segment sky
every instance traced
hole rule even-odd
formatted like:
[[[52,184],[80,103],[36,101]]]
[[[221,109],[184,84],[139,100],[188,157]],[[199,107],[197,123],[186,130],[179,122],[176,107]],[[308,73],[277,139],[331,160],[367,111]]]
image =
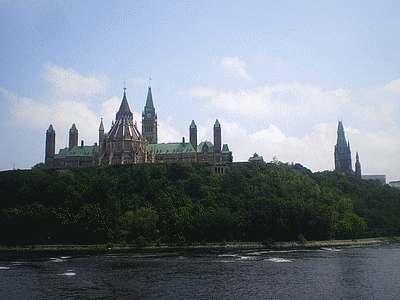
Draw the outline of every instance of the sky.
[[[229,145],[234,161],[246,161],[256,152],[268,162],[275,159],[287,163],[299,163],[315,172],[334,169],[334,147],[336,143],[338,122],[342,120],[346,136],[351,146],[353,170],[357,150],[360,158],[362,173],[366,175],[383,174],[388,181],[400,180],[399,158],[400,154],[400,1],[394,1],[153,1],[22,1],[0,0],[0,170],[27,169],[44,160],[45,131],[52,124],[56,132],[56,151],[67,146],[69,130],[74,122],[86,146],[98,142],[98,128],[102,117],[107,132],[121,103],[125,81],[128,102],[140,129],[141,117],[150,84],[158,119],[158,142],[177,142],[188,138],[189,125],[193,119],[198,127],[198,141],[212,141],[212,129],[216,119],[221,123],[223,143]]]

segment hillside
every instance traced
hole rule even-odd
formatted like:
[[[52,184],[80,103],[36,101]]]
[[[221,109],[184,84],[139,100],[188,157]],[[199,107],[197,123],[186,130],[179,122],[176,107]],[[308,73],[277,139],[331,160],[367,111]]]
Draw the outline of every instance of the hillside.
[[[314,173],[298,164],[292,165],[277,162],[268,164],[252,163],[232,163],[225,174],[213,174],[209,164],[187,163],[116,165],[105,167],[86,167],[72,168],[63,174],[53,169],[17,170],[0,172],[0,225],[2,229],[1,245],[58,244],[89,244],[113,242],[142,243],[152,242],[173,243],[219,242],[223,240],[260,241],[266,240],[285,241],[296,240],[300,233],[308,240],[345,239],[400,235],[400,190],[372,181],[359,180],[350,174],[343,174],[329,171]]]

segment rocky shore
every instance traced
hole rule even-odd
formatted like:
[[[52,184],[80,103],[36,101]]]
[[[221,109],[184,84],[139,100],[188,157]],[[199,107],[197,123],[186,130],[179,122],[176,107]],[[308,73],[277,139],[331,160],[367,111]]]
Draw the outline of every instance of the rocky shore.
[[[238,250],[249,250],[256,249],[275,250],[298,249],[315,249],[327,247],[359,246],[364,245],[377,244],[385,242],[395,242],[400,240],[397,238],[388,239],[384,238],[377,238],[375,239],[347,240],[314,241],[305,243],[292,242],[276,243],[267,246],[260,243],[229,243],[225,245],[212,244],[208,245],[184,246],[155,246],[141,247],[121,246],[117,245],[107,248],[107,245],[80,245],[78,246],[70,245],[63,247],[62,245],[54,246],[18,247],[0,247],[0,260],[9,260],[19,258],[36,259],[61,256],[75,256],[95,254],[110,254],[133,253],[165,253],[184,252],[189,255],[193,255],[205,253],[220,252],[226,252]]]

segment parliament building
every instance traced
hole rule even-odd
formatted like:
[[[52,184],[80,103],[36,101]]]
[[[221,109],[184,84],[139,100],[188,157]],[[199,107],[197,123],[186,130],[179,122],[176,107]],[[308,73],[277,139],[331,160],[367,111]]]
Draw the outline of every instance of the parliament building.
[[[140,132],[129,106],[126,95],[126,88],[124,88],[123,98],[119,109],[109,131],[105,131],[103,120],[100,121],[98,143],[88,146],[84,145],[83,140],[78,144],[78,129],[74,123],[69,132],[69,145],[55,153],[55,130],[51,124],[46,132],[45,157],[45,167],[95,166],[105,166],[113,164],[124,164],[154,162],[205,162],[220,163],[233,162],[232,154],[227,144],[222,144],[221,133],[221,126],[217,118],[213,128],[214,143],[207,141],[197,143],[197,127],[193,119],[189,127],[189,142],[185,142],[184,136],[181,141],[173,143],[158,143],[157,122],[157,116],[152,98],[151,87],[149,87],[145,106],[142,115],[142,127]]]

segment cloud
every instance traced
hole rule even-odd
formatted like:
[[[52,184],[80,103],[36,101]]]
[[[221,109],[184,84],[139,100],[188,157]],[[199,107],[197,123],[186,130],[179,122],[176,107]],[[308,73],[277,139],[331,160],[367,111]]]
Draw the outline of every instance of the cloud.
[[[262,140],[266,139],[271,141],[275,143],[279,143],[285,140],[285,134],[281,132],[277,126],[271,124],[268,129],[263,129],[253,134],[250,134],[250,138],[253,140]]]
[[[246,66],[245,62],[241,60],[237,57],[227,57],[223,59],[222,58],[221,65],[225,70],[228,73],[237,78],[248,80],[250,80],[251,79],[249,75],[246,70]]]
[[[273,115],[285,116],[289,118],[319,114],[330,114],[336,115],[344,105],[351,106],[351,91],[342,89],[323,91],[321,87],[317,85],[303,85],[295,82],[293,83],[281,84],[269,86],[265,86],[256,90],[220,91],[213,89],[201,87],[190,90],[193,96],[201,97],[210,99],[208,107],[224,110],[230,113],[258,116]]]
[[[104,93],[110,85],[110,81],[107,76],[101,75],[91,74],[87,76],[83,76],[70,68],[66,69],[62,68],[63,67],[52,65],[49,61],[44,66],[46,72],[42,75],[43,79],[44,79],[52,84],[52,87],[57,93],[69,96],[86,96],[90,97],[99,94]]]

